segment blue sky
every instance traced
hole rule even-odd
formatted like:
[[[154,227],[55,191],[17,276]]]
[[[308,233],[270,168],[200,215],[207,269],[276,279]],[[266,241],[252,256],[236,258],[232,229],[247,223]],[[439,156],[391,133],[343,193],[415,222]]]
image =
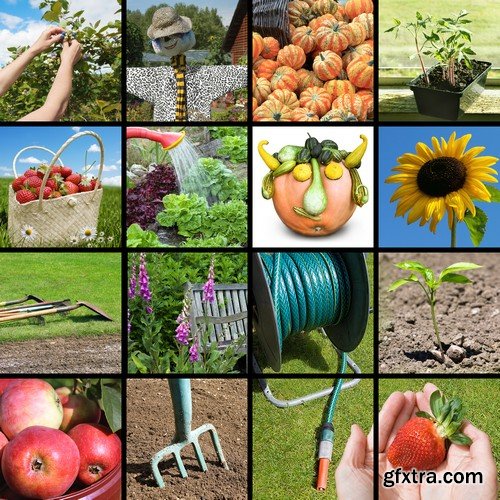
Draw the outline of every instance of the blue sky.
[[[91,130],[100,135],[105,147],[105,163],[103,181],[104,185],[121,185],[121,132],[119,127],[10,127],[6,126],[0,129],[2,147],[0,151],[0,177],[13,177],[12,162],[17,152],[26,147],[32,145],[42,146],[56,152],[68,138],[79,131]],[[64,152],[61,158],[65,165],[81,173],[84,165],[85,153],[88,150],[87,164],[91,164],[96,160],[96,165],[89,171],[93,175],[97,175],[97,164],[100,158],[96,140],[89,136],[75,140]],[[52,155],[40,150],[29,150],[19,157],[16,167],[19,174],[43,161],[49,162]]]
[[[416,142],[423,142],[431,146],[431,136],[443,137],[447,140],[452,132],[456,131],[458,137],[471,132],[472,137],[468,144],[467,149],[476,146],[485,146],[486,148],[482,155],[500,157],[500,127],[469,127],[465,126],[451,127],[380,127],[379,136],[379,243],[381,247],[450,247],[450,234],[446,217],[438,224],[436,234],[431,233],[428,224],[420,228],[418,222],[408,225],[405,218],[395,217],[396,203],[390,203],[390,199],[395,190],[401,184],[385,184],[385,179],[392,173],[391,168],[397,165],[397,158],[407,152],[414,153]],[[488,203],[480,202],[475,204],[485,211],[489,219],[481,247],[491,247],[500,245],[500,231],[498,230],[500,218],[500,203]],[[467,228],[464,223],[459,223],[457,230],[457,247],[473,247]],[[498,163],[494,168],[498,171],[500,167]],[[495,187],[500,188],[497,183]]]
[[[216,8],[223,21],[224,25],[228,26],[229,25],[238,2],[237,0],[183,0],[182,3],[198,5],[201,9],[205,7],[212,8]],[[173,6],[177,3],[181,3],[181,1],[174,1],[170,2],[159,0],[127,0],[127,10],[139,10],[144,13],[150,6],[164,3]]]

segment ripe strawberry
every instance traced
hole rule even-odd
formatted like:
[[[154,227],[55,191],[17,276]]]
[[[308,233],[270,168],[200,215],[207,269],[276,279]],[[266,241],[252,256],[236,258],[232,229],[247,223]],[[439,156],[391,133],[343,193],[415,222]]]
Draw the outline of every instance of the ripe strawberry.
[[[29,190],[25,189],[23,189],[16,192],[16,200],[21,204],[23,204],[36,200],[36,197],[34,193]]]
[[[95,188],[96,182],[98,185],[98,189],[102,188],[101,187],[101,183],[96,180],[98,179],[92,178],[91,182],[91,186],[92,190]]]
[[[72,173],[71,175],[67,176],[65,180],[71,182],[72,182],[77,185],[80,183],[81,179],[82,176],[80,174],[76,173]]]
[[[38,177],[34,176],[32,176],[28,178],[26,182],[28,187],[35,189],[41,187],[42,183],[42,179]]]
[[[47,180],[46,187],[52,188],[50,189],[55,190],[57,186],[56,185],[56,181],[53,179],[48,178],[50,179]]]
[[[88,177],[84,176],[82,176],[81,180],[78,187],[79,187],[80,192],[87,192],[92,190],[93,188],[91,182]]]
[[[79,189],[77,185],[71,182],[67,181],[65,181],[60,187],[60,191],[63,196],[68,195],[75,194],[79,192]]]
[[[73,173],[71,168],[67,167],[62,167],[61,170],[61,175],[65,178],[67,178],[69,176]]]
[[[57,174],[61,174],[62,168],[61,166],[52,166],[51,171],[51,175],[52,177]]]
[[[465,413],[459,398],[455,397],[449,400],[437,390],[430,396],[430,406],[433,415],[420,411],[400,428],[387,453],[387,458],[394,468],[400,467],[407,471],[413,468],[420,470],[429,470],[436,469],[444,460],[446,456],[446,439],[458,445],[470,445],[472,442],[470,438],[459,431]]]
[[[17,192],[18,191],[22,188],[27,178],[23,175],[13,181],[12,186],[13,190]]]
[[[43,193],[43,199],[48,199],[50,196],[52,192],[52,189],[49,187],[45,187]],[[40,193],[40,187],[37,187],[36,190],[36,194],[37,198],[39,197]]]
[[[28,170],[24,172],[23,176],[26,177],[37,176],[37,171],[34,169],[28,169]]]

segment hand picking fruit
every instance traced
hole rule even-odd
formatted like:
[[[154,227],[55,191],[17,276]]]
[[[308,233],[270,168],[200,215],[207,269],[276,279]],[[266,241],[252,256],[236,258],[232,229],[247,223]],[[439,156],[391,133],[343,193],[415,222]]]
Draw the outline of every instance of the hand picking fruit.
[[[431,414],[420,410],[400,428],[387,452],[387,458],[394,468],[400,467],[405,470],[415,469],[420,470],[434,470],[446,459],[448,441],[458,445],[468,446],[472,444],[472,440],[460,431],[465,411],[459,398],[455,397],[448,399],[437,389],[430,395],[430,404]]]
[[[52,199],[64,196],[77,194],[81,192],[88,192],[94,189],[98,181],[93,177],[87,176],[74,172],[70,167],[52,166],[50,175],[43,192],[43,199]],[[12,188],[16,193],[16,200],[21,204],[28,203],[39,199],[43,178],[47,170],[48,166],[43,164],[37,168],[33,167],[24,172],[24,174],[15,179],[12,184]],[[100,182],[97,188],[101,189]]]

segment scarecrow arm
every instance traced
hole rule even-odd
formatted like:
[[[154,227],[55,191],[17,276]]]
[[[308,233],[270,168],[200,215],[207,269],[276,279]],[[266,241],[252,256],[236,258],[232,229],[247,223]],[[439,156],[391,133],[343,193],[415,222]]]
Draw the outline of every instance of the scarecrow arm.
[[[127,68],[127,92],[149,102],[154,103],[157,101],[162,91],[162,82],[165,77],[162,73],[163,68]]]

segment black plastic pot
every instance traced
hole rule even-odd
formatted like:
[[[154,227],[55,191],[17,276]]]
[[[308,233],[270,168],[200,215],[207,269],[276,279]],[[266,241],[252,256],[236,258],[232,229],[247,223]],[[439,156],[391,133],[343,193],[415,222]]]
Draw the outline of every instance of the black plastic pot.
[[[418,85],[421,76],[417,77],[408,84],[413,92],[419,113],[448,120],[456,120],[460,118],[471,104],[483,91],[485,87],[487,75],[492,65],[491,63],[487,63],[488,67],[481,73],[462,91],[456,92],[445,90],[435,89]]]

